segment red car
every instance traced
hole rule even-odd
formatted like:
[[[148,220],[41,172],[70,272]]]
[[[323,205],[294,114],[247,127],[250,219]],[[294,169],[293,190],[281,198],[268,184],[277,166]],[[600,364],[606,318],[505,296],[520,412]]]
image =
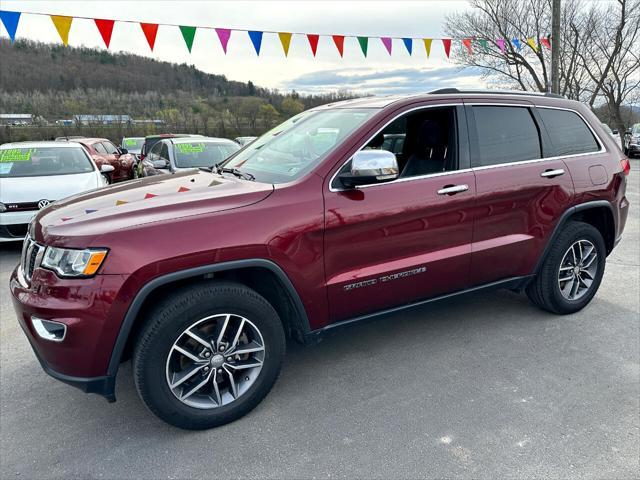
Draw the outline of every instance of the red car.
[[[80,138],[73,141],[81,144],[89,153],[99,168],[105,163],[114,167],[114,171],[105,175],[109,183],[114,183],[134,178],[134,169],[136,162],[135,157],[126,150],[119,148],[109,140],[104,138]]]
[[[505,288],[525,291],[534,304],[554,314],[568,314],[584,308],[598,291],[607,258],[621,238],[630,206],[625,193],[630,164],[587,106],[555,96],[488,92],[462,92],[452,89],[416,96],[359,99],[327,105],[300,114],[253,142],[219,166],[144,179],[69,198],[41,211],[29,227],[21,262],[11,276],[10,286],[18,319],[46,372],[63,381],[115,401],[115,378],[122,360],[132,357],[135,384],[145,404],[159,417],[181,428],[200,429],[220,425],[241,417],[258,404],[275,383],[284,357],[286,335],[308,343],[339,327],[471,291]],[[404,143],[396,154],[382,148],[387,134],[404,134]]]

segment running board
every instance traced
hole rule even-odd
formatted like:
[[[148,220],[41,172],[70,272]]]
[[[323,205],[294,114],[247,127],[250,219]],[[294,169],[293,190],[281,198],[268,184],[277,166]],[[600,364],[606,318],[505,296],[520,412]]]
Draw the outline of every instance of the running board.
[[[334,329],[364,321],[375,319],[382,316],[418,307],[434,302],[475,292],[502,289],[521,290],[535,275],[529,275],[527,276],[513,277],[455,292],[408,304],[390,308],[360,316],[330,324],[320,329],[312,331],[307,335],[310,337],[320,337],[324,334]]]

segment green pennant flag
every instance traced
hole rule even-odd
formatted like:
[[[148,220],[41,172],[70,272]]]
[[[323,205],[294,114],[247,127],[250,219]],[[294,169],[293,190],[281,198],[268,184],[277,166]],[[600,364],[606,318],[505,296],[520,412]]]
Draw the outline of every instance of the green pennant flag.
[[[196,31],[196,27],[185,26],[181,26],[179,27],[181,31],[181,32],[189,52],[191,52]]]
[[[357,37],[359,43],[363,53],[365,57],[367,56],[368,44],[368,37]]]
[[[484,52],[488,52],[488,41],[485,39],[479,39],[478,41],[482,47],[484,51]]]

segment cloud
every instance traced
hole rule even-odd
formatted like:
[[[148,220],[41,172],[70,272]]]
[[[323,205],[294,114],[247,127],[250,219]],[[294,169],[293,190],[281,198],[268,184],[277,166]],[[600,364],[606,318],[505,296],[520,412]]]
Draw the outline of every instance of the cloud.
[[[281,87],[284,91],[294,89],[299,92],[307,94],[322,93],[340,90],[346,90],[364,94],[380,95],[385,94],[404,94],[424,92],[442,88],[464,88],[471,89],[486,88],[486,84],[480,77],[480,69],[470,67],[464,68],[450,66],[432,68],[407,68],[387,70],[379,70],[372,68],[344,68],[311,72],[303,74],[289,81],[282,83]]]

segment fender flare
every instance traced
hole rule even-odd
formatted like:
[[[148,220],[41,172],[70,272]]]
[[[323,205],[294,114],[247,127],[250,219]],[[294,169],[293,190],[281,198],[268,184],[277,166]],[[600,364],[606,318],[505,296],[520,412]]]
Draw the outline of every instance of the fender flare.
[[[537,274],[545,260],[551,247],[561,231],[563,227],[569,220],[572,215],[578,212],[594,208],[607,207],[611,213],[614,224],[614,232],[617,231],[617,218],[613,207],[609,201],[605,200],[595,200],[575,205],[569,208],[562,214],[546,244],[544,249],[535,266],[532,274]]]
[[[293,284],[282,268],[272,261],[260,258],[255,258],[211,264],[169,273],[155,278],[144,285],[138,292],[129,307],[122,322],[113,348],[108,366],[107,375],[116,378],[122,356],[130,334],[136,319],[145,300],[154,290],[163,285],[176,281],[201,276],[206,274],[254,267],[265,268],[277,276],[289,295],[304,334],[307,334],[310,330],[308,318],[300,297]]]

